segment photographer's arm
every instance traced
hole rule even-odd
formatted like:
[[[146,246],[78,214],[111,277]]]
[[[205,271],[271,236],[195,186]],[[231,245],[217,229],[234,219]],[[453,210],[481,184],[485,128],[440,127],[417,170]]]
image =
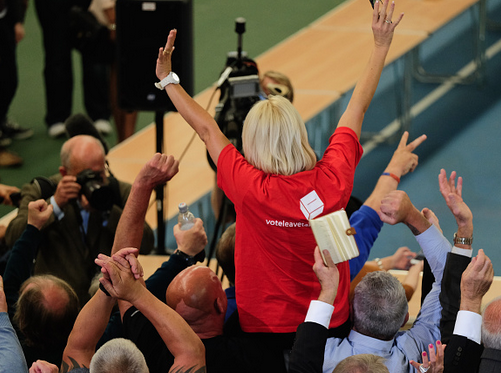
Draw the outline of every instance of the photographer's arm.
[[[372,26],[374,37],[374,47],[368,64],[355,87],[353,94],[346,110],[338,123],[338,127],[348,127],[354,130],[358,137],[360,137],[363,119],[376,90],[392,40],[395,27],[399,24],[403,16],[403,12],[393,23],[390,22],[395,8],[395,3],[388,0],[383,5],[380,13],[381,2],[377,1],[374,6],[373,15]],[[387,12],[388,4],[390,5]]]
[[[223,148],[230,143],[226,136],[222,133],[213,117],[188,95],[184,89],[178,84],[170,84],[165,87],[166,92],[180,114],[196,132],[205,144],[213,162],[217,165],[219,155]],[[167,76],[171,71],[171,56],[174,49],[174,44],[177,33],[176,29],[170,31],[165,47],[159,49],[156,71],[157,77],[161,80]]]

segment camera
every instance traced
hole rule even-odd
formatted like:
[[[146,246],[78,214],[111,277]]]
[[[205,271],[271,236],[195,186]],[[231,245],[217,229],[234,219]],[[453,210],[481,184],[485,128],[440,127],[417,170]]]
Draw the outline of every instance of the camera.
[[[239,152],[243,153],[242,144],[242,132],[244,120],[252,106],[263,98],[260,83],[258,67],[255,61],[247,57],[246,52],[242,51],[242,35],[245,31],[245,19],[240,17],[236,19],[236,26],[235,30],[238,35],[238,46],[237,51],[228,52],[225,68],[221,74],[218,83],[218,87],[221,92],[219,102],[216,107],[214,119],[223,133],[237,149]],[[216,171],[216,166],[212,161],[208,153],[207,158],[212,169]]]
[[[111,187],[103,181],[101,174],[90,169],[86,169],[77,175],[77,183],[81,185],[81,192],[87,199],[92,207],[100,211],[108,211],[112,208],[114,199],[114,194]]]

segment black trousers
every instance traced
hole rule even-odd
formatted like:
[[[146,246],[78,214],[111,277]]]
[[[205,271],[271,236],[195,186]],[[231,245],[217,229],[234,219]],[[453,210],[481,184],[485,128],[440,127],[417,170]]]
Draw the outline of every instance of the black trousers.
[[[87,9],[89,1],[85,0],[35,0],[36,13],[43,33],[43,43],[45,55],[44,74],[46,105],[45,123],[49,126],[58,122],[64,122],[72,113],[73,91],[74,82],[73,78],[72,43],[72,35],[70,29],[69,11],[74,5]],[[109,118],[110,112],[108,94],[109,86],[106,67],[96,66],[92,63],[88,63],[88,58],[84,58],[83,65],[84,101],[87,113],[93,120]]]
[[[35,6],[38,19],[42,29],[44,53],[45,53],[44,70],[45,95],[46,99],[46,112],[45,121],[48,126],[58,122],[63,122],[71,115],[72,105],[73,82],[72,59],[72,50],[70,34],[69,11],[74,2],[70,0],[35,0]]]
[[[18,86],[18,78],[16,56],[16,43],[15,39],[14,26],[7,17],[0,19],[0,124],[6,119],[7,113]]]

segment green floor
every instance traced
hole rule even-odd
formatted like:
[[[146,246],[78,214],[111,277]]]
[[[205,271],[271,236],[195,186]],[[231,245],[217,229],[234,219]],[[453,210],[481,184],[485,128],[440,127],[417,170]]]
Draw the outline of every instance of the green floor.
[[[249,57],[254,58],[323,15],[343,0],[317,0],[313,1],[295,0],[277,0],[273,1],[255,0],[251,1],[233,0],[194,0],[194,49],[195,91],[199,92],[211,85],[217,78],[224,66],[227,52],[237,49],[237,35],[234,30],[236,17],[243,17],[247,20],[245,33],[243,37],[243,49],[248,52]],[[9,148],[24,158],[24,165],[16,169],[0,169],[0,178],[2,183],[19,186],[37,176],[46,176],[56,173],[59,165],[59,151],[64,139],[54,140],[47,136],[44,122],[45,102],[42,74],[43,66],[43,54],[40,28],[35,14],[33,2],[30,2],[25,25],[26,37],[18,46],[18,62],[20,82],[18,90],[10,109],[9,116],[20,124],[34,129],[35,135],[30,140],[14,142]],[[74,57],[75,84],[73,106],[73,113],[83,112],[80,66],[80,57],[76,51]],[[137,129],[143,128],[154,120],[154,114],[150,112],[142,112],[139,117]],[[116,137],[113,133],[106,139],[111,146],[116,143]],[[10,211],[10,207],[0,206],[0,217]]]

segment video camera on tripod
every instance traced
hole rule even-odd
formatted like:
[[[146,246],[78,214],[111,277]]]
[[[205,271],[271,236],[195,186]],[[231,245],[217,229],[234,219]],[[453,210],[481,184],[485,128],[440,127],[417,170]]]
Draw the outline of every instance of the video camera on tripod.
[[[247,57],[246,53],[242,51],[242,36],[245,31],[245,19],[240,17],[235,20],[235,31],[238,35],[238,44],[237,51],[228,52],[225,68],[217,82],[217,86],[221,92],[219,102],[215,109],[215,114],[214,118],[223,133],[238,150],[243,154],[242,143],[242,130],[244,121],[247,114],[253,105],[258,101],[264,98],[260,85],[259,73],[257,65],[255,61]],[[208,161],[212,168],[216,171],[216,166],[212,161],[209,155],[207,154]]]

